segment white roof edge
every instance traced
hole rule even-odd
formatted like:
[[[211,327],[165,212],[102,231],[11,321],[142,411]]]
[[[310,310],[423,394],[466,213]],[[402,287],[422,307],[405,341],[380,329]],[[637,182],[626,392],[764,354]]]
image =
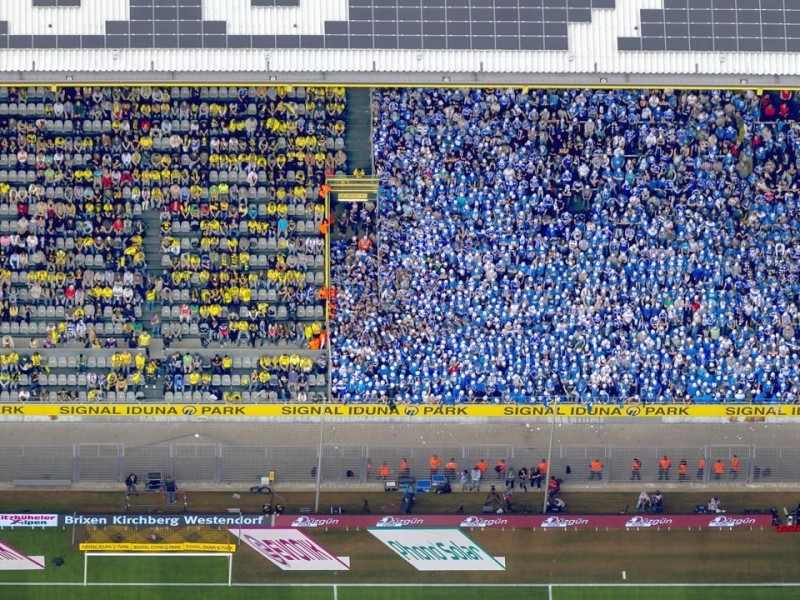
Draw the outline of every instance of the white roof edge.
[[[140,84],[187,85],[215,84],[220,85],[272,85],[289,84],[367,86],[412,86],[445,87],[449,86],[578,87],[600,88],[604,87],[739,88],[793,89],[800,88],[800,75],[757,75],[662,74],[542,73],[430,73],[408,72],[311,72],[307,71],[274,73],[266,72],[213,71],[209,72],[182,71],[170,72],[146,71],[111,72],[100,71],[72,72],[45,71],[9,72],[0,71],[0,85],[11,86],[36,85],[77,85],[81,84],[106,85]]]

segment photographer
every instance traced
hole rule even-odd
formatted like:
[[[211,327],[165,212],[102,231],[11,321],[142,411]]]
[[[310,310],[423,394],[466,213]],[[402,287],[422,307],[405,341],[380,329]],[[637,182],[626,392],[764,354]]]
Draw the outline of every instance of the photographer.
[[[138,477],[135,473],[131,472],[126,478],[125,482],[126,488],[126,493],[129,495],[133,495],[138,496],[139,494],[137,490]]]
[[[656,490],[655,494],[652,495],[651,499],[651,509],[654,514],[663,513],[663,496],[659,490]]]
[[[566,509],[566,504],[559,496],[555,496],[548,499],[547,506],[547,513],[563,513]]]
[[[500,510],[503,504],[503,500],[499,493],[498,493],[495,485],[492,485],[490,491],[487,496],[484,502],[484,507],[491,507],[493,513],[494,511]]]

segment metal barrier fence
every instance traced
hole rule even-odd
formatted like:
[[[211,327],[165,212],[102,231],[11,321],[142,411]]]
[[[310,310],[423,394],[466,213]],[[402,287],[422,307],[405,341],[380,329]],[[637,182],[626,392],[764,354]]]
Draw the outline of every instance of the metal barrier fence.
[[[175,476],[179,482],[232,483],[254,485],[271,471],[275,471],[277,484],[314,484],[316,477],[318,446],[233,446],[217,444],[179,444],[133,447],[120,444],[75,444],[56,446],[0,446],[0,482],[37,479],[66,479],[76,482],[122,482],[128,473],[135,472],[142,476],[149,471],[158,471]],[[634,476],[632,468],[633,458],[639,458],[642,464],[638,477],[645,484],[666,481],[685,484],[715,482],[742,485],[756,483],[800,483],[800,447],[765,447],[750,445],[715,445],[668,447],[642,446],[638,447],[557,445],[553,449],[550,471],[552,475],[569,481],[595,485],[630,482]],[[399,475],[401,461],[407,460],[412,478],[426,479],[430,476],[429,458],[436,453],[441,459],[440,474],[450,460],[456,463],[458,471],[472,468],[480,458],[488,463],[487,479],[496,480],[495,463],[502,458],[511,469],[530,468],[547,456],[547,447],[519,447],[503,445],[392,447],[352,444],[325,444],[323,448],[321,479],[323,483],[362,483],[379,480],[381,464],[388,466],[391,479]],[[603,465],[599,476],[592,477],[590,462],[598,459]],[[659,460],[666,456],[672,462],[667,474],[659,468]],[[680,460],[687,460],[686,477],[679,476]],[[699,469],[700,459],[705,459],[705,468]],[[739,469],[734,468],[734,457],[738,459]]]

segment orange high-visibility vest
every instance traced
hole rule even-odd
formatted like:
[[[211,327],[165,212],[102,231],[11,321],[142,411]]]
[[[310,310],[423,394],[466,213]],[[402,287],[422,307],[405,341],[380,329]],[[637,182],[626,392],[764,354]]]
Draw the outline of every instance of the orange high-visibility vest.
[[[737,456],[731,460],[731,464],[730,465],[731,471],[738,471],[740,467],[740,461]]]
[[[635,471],[639,471],[641,467],[641,462],[637,460],[634,460],[632,464],[632,470]]]
[[[401,461],[400,466],[400,470],[401,472],[405,472],[409,470],[409,465],[408,461],[404,459],[404,460]]]
[[[705,468],[706,462],[705,458],[701,458],[698,463],[698,469],[704,470],[703,469]]]
[[[596,460],[591,462],[590,467],[591,467],[591,471],[595,473],[601,472],[603,467],[603,463],[600,460]]]
[[[546,461],[543,461],[538,464],[538,467],[543,477],[547,475],[548,468],[548,465]]]
[[[659,464],[660,468],[666,470],[670,468],[671,468],[671,461],[668,459],[663,458],[659,460]]]
[[[680,463],[679,466],[678,471],[679,475],[686,475],[688,471],[688,464],[684,463]]]
[[[379,473],[381,477],[388,477],[390,472],[389,466],[385,463],[384,463],[380,465],[379,469]]]
[[[715,474],[724,474],[725,467],[723,463],[721,461],[717,461],[714,465],[714,470]]]
[[[437,455],[436,457],[435,455],[430,457],[429,462],[430,468],[433,470],[438,470],[440,466],[441,462],[441,460]]]
[[[486,463],[483,459],[482,459],[478,461],[477,466],[482,475],[485,474],[486,471],[488,467]]]
[[[451,460],[446,463],[446,468],[447,470],[451,470],[453,471],[457,469],[457,463]]]

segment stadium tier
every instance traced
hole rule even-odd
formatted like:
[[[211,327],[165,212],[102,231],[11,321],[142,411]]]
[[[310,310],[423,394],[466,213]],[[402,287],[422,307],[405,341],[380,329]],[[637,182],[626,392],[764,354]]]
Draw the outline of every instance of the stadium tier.
[[[344,172],[345,94],[339,88],[155,88],[11,88],[0,88],[0,330],[3,346],[0,380],[1,399],[158,399],[165,393],[168,400],[261,399],[304,399],[325,388],[326,368],[316,357],[327,339],[321,290],[324,284],[324,201],[319,192],[326,178]],[[215,367],[219,348],[222,352],[225,369]],[[128,359],[124,364],[114,360],[121,353]]]
[[[796,181],[799,106],[792,93],[713,90],[384,89],[356,94],[334,87],[201,87],[0,88],[0,336],[0,400],[228,402],[319,401],[330,387],[336,402],[471,403],[789,402],[800,397],[798,342],[798,193]],[[326,179],[365,171],[373,161],[381,184],[376,201],[336,202],[326,222]],[[332,284],[326,287],[324,246],[332,241]],[[325,310],[330,300],[333,331],[329,345]]]
[[[332,262],[339,303],[332,339],[334,396],[338,400],[442,403],[575,401],[584,403],[639,402],[796,402],[799,393],[798,310],[800,240],[797,176],[799,129],[794,94],[728,91],[387,89],[374,92],[374,162],[382,183],[379,216],[356,206],[339,220],[349,235],[334,245]],[[376,217],[378,231],[360,226]]]

